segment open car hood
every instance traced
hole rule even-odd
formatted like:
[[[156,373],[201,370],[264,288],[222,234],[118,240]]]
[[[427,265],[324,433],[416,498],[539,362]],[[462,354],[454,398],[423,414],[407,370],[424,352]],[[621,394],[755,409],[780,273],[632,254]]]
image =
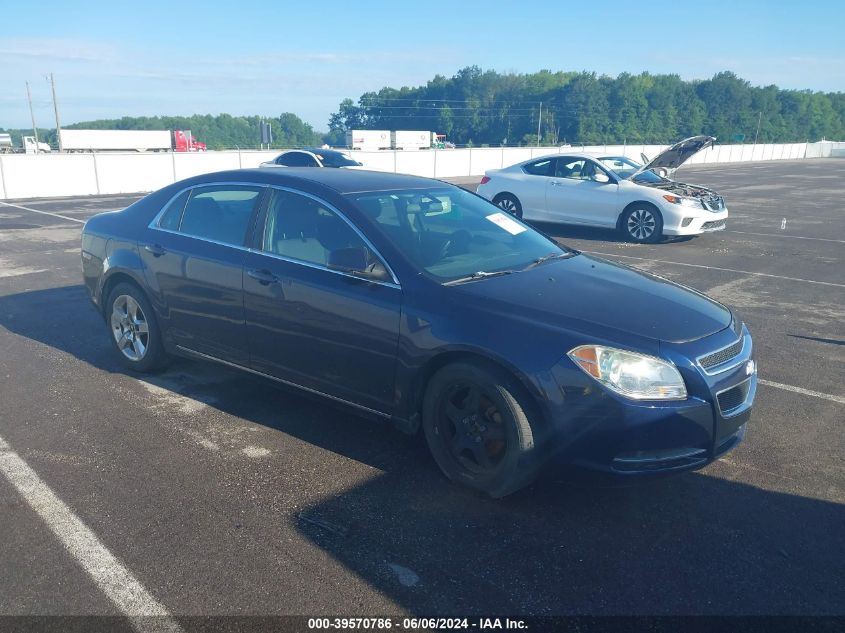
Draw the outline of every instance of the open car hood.
[[[647,161],[631,178],[647,170],[657,169],[661,168],[671,172],[679,167],[695,154],[713,145],[717,137],[702,135],[698,135],[686,139],[679,142],[662,152],[650,161]]]

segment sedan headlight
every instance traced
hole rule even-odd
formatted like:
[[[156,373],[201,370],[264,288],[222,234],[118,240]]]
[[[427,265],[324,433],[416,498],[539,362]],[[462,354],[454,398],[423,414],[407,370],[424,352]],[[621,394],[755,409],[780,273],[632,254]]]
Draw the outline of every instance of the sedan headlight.
[[[628,351],[596,345],[584,345],[573,349],[567,354],[584,372],[611,390],[625,397],[637,400],[682,400],[688,396],[683,379],[675,366],[670,363],[654,357]]]
[[[703,208],[701,201],[695,198],[689,198],[667,194],[662,196],[668,202],[685,207],[697,208],[699,209]]]

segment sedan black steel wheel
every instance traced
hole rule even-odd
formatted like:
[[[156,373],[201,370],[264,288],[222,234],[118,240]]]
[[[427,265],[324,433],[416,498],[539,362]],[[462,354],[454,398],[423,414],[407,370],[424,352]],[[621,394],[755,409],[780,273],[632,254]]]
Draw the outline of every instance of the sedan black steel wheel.
[[[470,471],[487,476],[495,474],[507,450],[507,434],[501,413],[488,395],[484,394],[478,385],[471,383],[457,383],[452,385],[438,402],[436,433],[442,437],[452,458]]]
[[[528,403],[520,388],[513,380],[495,368],[468,362],[448,365],[436,373],[429,383],[423,403],[423,427],[429,447],[439,467],[449,478],[494,497],[505,496],[525,485],[531,480],[538,466],[531,457],[534,447],[534,432],[526,410]]]
[[[517,198],[511,194],[498,194],[492,202],[508,213],[517,217],[522,218],[522,209],[521,204]]]
[[[626,237],[632,241],[639,243],[653,243],[658,241],[662,236],[662,230],[663,226],[662,217],[659,211],[649,205],[639,205],[631,208],[627,210],[622,219],[621,226]]]
[[[106,317],[110,327],[112,344],[119,353],[123,364],[129,368],[138,371],[150,371],[163,365],[167,359],[162,343],[153,309],[146,297],[135,285],[128,283],[119,283],[110,292],[106,306]]]

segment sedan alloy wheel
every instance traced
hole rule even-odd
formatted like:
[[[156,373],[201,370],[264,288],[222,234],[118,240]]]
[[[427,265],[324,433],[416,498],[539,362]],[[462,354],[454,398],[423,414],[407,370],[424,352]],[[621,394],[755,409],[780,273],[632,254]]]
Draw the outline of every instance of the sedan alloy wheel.
[[[128,360],[135,362],[141,361],[146,354],[149,344],[149,324],[139,303],[132,297],[128,295],[120,295],[114,300],[111,318],[112,333],[118,348]]]

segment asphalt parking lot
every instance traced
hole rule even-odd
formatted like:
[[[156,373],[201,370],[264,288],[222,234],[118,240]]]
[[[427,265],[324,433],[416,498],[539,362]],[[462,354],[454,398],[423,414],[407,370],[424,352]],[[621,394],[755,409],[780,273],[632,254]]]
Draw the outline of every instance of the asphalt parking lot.
[[[687,241],[640,246],[622,242],[609,232],[544,225],[539,228],[575,248],[644,269],[705,292],[736,309],[753,333],[761,381],[746,441],[725,458],[695,473],[625,487],[575,473],[546,472],[534,486],[500,501],[485,500],[454,487],[441,476],[421,443],[348,412],[218,366],[180,360],[152,378],[126,374],[111,353],[105,327],[90,305],[80,281],[79,223],[99,211],[122,208],[138,196],[0,202],[0,465],[13,453],[37,475],[143,590],[138,605],[156,604],[180,622],[188,616],[302,614],[307,615],[452,614],[503,615],[845,615],[845,168],[845,160],[831,159],[683,168],[676,178],[712,187],[726,196],[731,213],[728,230]],[[102,576],[91,575],[5,475],[0,477],[0,614],[121,615]]]

